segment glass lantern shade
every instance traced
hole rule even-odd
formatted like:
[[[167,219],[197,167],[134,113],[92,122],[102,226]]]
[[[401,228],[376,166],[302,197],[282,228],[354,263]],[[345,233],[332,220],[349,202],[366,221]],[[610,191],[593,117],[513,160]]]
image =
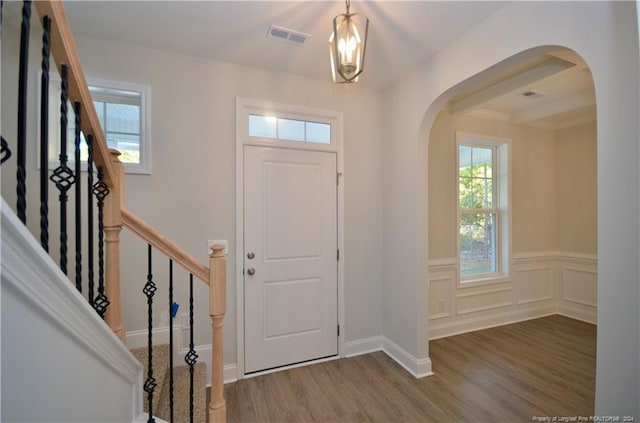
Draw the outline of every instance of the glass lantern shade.
[[[369,19],[362,15],[356,13],[354,14],[347,13],[341,14],[335,17],[333,21],[333,31],[329,39],[332,73],[333,81],[341,83],[350,83],[357,82],[359,76],[363,71],[368,31]]]

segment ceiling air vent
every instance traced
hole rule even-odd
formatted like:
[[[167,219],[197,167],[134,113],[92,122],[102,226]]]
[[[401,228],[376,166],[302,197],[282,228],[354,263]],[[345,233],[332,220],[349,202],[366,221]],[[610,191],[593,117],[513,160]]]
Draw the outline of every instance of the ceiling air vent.
[[[304,45],[307,38],[311,37],[311,35],[303,33],[282,27],[271,25],[270,26],[267,33],[267,38],[279,40],[298,45]]]
[[[543,96],[546,95],[540,92],[529,90],[526,91],[519,94],[519,95],[524,97],[531,98],[538,98]]]

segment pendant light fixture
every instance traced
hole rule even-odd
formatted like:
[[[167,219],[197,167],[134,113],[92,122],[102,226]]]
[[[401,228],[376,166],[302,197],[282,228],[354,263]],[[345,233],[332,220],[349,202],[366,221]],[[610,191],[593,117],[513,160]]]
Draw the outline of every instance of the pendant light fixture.
[[[346,13],[336,16],[333,20],[333,30],[329,39],[332,74],[334,82],[343,83],[350,83],[357,82],[359,77],[363,70],[368,30],[369,20],[366,16],[356,13],[350,13],[350,0],[346,0]]]

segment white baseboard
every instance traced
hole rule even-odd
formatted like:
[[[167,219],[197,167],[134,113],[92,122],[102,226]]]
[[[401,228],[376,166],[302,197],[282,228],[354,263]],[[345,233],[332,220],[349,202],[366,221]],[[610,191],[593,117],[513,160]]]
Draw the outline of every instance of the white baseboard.
[[[378,351],[383,351],[412,375],[417,378],[428,376],[433,374],[431,368],[431,360],[428,358],[422,359],[418,359],[390,340],[381,336],[377,336],[349,342],[345,343],[345,358],[353,357]],[[237,381],[237,368],[236,364],[229,364],[224,366],[224,380],[225,384]],[[275,370],[277,371],[286,369],[286,368]],[[298,367],[299,365],[293,366]]]
[[[237,366],[235,363],[231,364],[224,365],[224,384],[236,382],[238,380],[237,377]]]
[[[396,344],[392,341],[385,337],[383,337],[383,345],[382,350],[390,357],[404,368],[416,378],[421,378],[427,376],[433,375],[430,358],[418,359]]]
[[[557,314],[574,319],[586,322],[592,324],[597,324],[597,309],[593,307],[577,305],[569,304],[565,302],[559,304],[558,307]]]
[[[556,313],[556,305],[552,304],[550,305],[535,307],[512,311],[505,311],[484,316],[477,316],[467,319],[438,324],[434,322],[429,326],[429,340],[433,340],[437,339],[490,328],[515,323],[522,321],[548,316]]]
[[[383,342],[383,336],[375,336],[377,337],[372,337],[354,341],[346,342],[345,347],[345,357],[348,358],[382,350]]]

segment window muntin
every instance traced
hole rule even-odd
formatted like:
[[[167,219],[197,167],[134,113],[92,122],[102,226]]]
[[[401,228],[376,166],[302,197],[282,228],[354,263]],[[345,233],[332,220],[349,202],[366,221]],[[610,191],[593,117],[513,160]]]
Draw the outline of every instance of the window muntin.
[[[463,136],[459,134],[457,146],[457,197],[458,221],[457,235],[458,239],[459,276],[461,283],[496,280],[508,275],[508,251],[509,247],[508,224],[506,214],[508,204],[507,197],[508,169],[506,160],[508,156],[508,143],[469,136]]]
[[[248,133],[250,137],[256,137],[276,139],[287,141],[307,142],[312,143],[331,144],[331,124],[326,123],[260,115],[248,114]]]

